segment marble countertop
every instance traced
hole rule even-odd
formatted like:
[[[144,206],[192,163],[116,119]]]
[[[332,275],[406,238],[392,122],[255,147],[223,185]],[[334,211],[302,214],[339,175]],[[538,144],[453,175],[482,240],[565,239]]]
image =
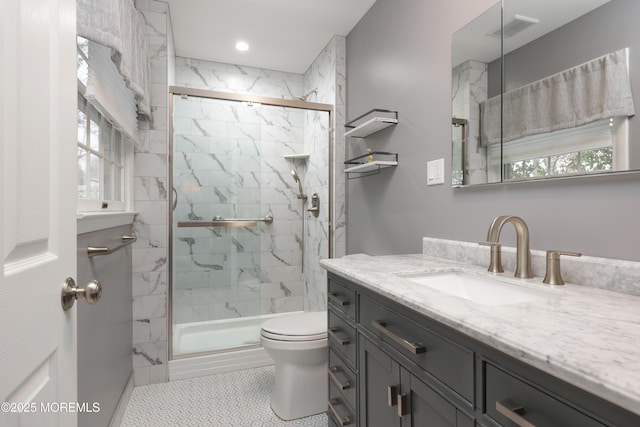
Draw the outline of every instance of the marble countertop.
[[[326,269],[404,305],[539,369],[640,415],[640,297],[616,292],[571,284],[550,287],[542,284],[542,278],[520,279],[526,287],[539,287],[549,289],[550,297],[530,302],[497,306],[480,305],[413,282],[397,274],[444,271],[454,269],[487,276],[486,268],[450,260],[423,255],[372,256],[357,254],[335,259],[322,260],[321,264]],[[502,275],[512,278],[512,272]]]

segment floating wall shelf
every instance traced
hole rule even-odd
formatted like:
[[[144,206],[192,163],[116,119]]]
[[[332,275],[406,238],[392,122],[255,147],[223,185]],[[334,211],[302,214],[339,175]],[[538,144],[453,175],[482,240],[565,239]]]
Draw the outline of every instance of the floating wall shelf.
[[[345,170],[348,179],[357,178],[374,174],[378,174],[382,168],[394,167],[398,165],[398,153],[380,152],[374,152],[376,151],[345,161],[344,164],[348,166]],[[365,159],[370,156],[378,159],[370,161],[366,161]]]
[[[364,138],[376,132],[398,123],[398,113],[394,111],[378,109],[374,109],[345,124],[345,127],[350,128],[345,134],[345,137],[349,137]]]

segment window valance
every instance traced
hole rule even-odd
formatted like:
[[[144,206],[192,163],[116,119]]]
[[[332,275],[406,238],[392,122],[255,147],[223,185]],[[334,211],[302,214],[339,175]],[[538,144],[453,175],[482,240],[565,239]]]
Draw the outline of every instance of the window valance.
[[[526,136],[579,126],[590,122],[616,116],[631,116],[635,114],[628,68],[628,47],[595,59],[503,94],[502,121],[501,117],[501,97],[497,96],[480,103],[481,141],[482,146],[514,140]]]
[[[149,81],[149,61],[148,46],[144,35],[145,23],[143,16],[134,6],[132,0],[77,0],[77,31],[79,36],[108,47],[112,50],[111,58],[116,65],[127,86],[135,93],[139,115],[151,117]]]

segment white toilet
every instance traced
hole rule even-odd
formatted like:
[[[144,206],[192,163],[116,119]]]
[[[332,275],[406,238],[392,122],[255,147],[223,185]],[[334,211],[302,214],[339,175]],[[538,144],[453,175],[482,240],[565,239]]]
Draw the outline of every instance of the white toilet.
[[[281,316],[267,321],[262,325],[261,342],[265,350],[275,360],[275,382],[271,400],[272,411],[283,420],[290,420],[324,412],[327,410],[328,389],[327,382],[327,311],[323,312],[312,312]]]

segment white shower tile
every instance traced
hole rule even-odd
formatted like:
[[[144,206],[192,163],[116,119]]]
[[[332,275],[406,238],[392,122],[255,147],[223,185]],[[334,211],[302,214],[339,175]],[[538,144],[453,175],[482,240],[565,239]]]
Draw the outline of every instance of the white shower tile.
[[[139,201],[136,205],[136,209],[139,213],[136,217],[136,222],[152,225],[152,224],[159,225],[167,224],[167,220],[168,214],[167,210],[168,204],[166,201]]]
[[[148,319],[165,317],[167,313],[167,297],[165,293],[160,295],[146,295],[133,297],[133,314],[134,320]]]
[[[167,228],[165,224],[159,225],[150,225],[149,246],[157,248],[168,248],[168,232]]]
[[[133,272],[163,271],[167,269],[167,252],[166,248],[161,248],[139,249],[133,248],[132,251],[133,254],[132,261]]]
[[[148,319],[143,320],[133,321],[133,345],[137,344],[150,341],[150,323]]]
[[[134,382],[135,386],[144,386],[150,384],[150,366],[146,366],[142,367],[134,368]]]
[[[161,13],[157,11],[143,11],[143,14],[146,25],[145,34],[155,36],[166,36],[164,37],[166,40],[167,28],[167,20],[166,13]]]
[[[163,341],[167,341],[168,338],[167,333],[167,321],[165,317],[161,318],[149,319],[149,341],[152,342]]]
[[[159,341],[157,342],[152,342],[136,344],[133,349],[133,367],[137,368],[151,365],[152,366],[166,365],[167,359],[167,341]]]

